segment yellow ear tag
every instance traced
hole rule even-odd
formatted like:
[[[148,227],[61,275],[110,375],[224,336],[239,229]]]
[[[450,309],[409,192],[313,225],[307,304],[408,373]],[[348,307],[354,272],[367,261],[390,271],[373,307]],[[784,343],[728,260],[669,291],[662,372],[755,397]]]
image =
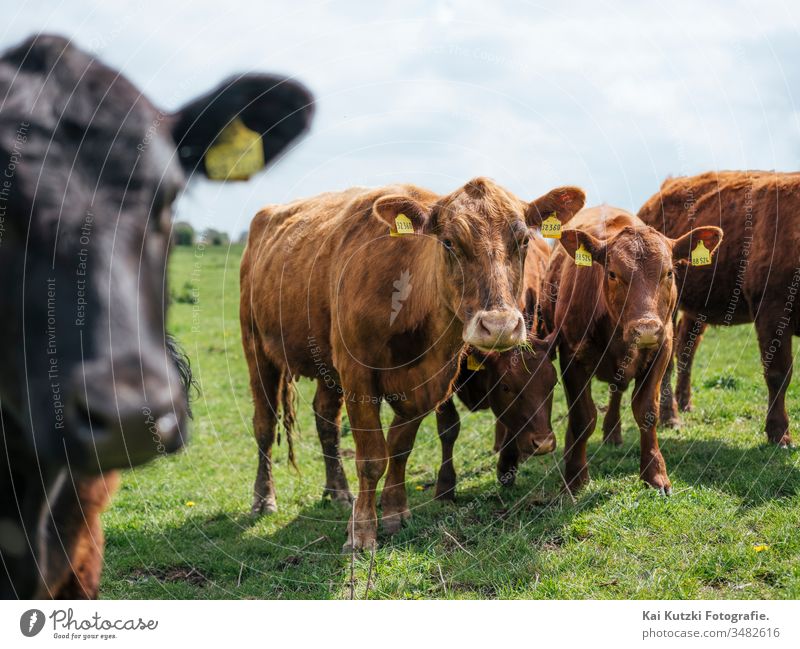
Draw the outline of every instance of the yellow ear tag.
[[[410,219],[405,214],[399,213],[395,219],[395,231],[390,231],[390,236],[401,236],[410,234],[414,234],[414,228]]]
[[[562,225],[556,216],[556,212],[552,212],[550,216],[543,220],[540,229],[543,237],[547,238],[560,239],[561,237],[561,229]]]
[[[591,267],[593,262],[591,254],[585,248],[581,243],[575,253],[575,264],[578,266],[586,266]]]
[[[691,254],[691,266],[702,266],[711,264],[711,252],[705,247],[704,243],[701,239]]]
[[[485,369],[481,361],[476,358],[472,353],[467,358],[467,369],[473,371],[477,371]]]
[[[205,155],[205,166],[208,177],[214,180],[246,180],[265,167],[263,143],[260,134],[246,127],[238,116],[220,132],[214,143],[207,151]]]

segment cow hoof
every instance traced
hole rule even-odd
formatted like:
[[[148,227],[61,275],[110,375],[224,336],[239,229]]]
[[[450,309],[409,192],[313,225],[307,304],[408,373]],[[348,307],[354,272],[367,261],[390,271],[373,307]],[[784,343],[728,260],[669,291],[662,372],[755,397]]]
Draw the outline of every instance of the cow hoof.
[[[563,479],[562,493],[566,492],[573,495],[579,492],[584,486],[588,484],[590,477],[588,466],[584,464],[583,465],[576,463],[571,466],[565,463]]]
[[[498,466],[497,471],[497,477],[500,484],[504,487],[508,488],[512,487],[515,483],[517,471],[517,467],[505,470]]]
[[[279,510],[277,504],[274,498],[266,499],[260,498],[256,498],[251,508],[251,515],[256,516],[261,516],[267,514],[275,513]]]
[[[352,519],[348,522],[347,531],[347,540],[342,548],[342,552],[346,554],[350,554],[357,551],[368,550],[374,550],[377,546],[377,521],[373,518],[370,520],[354,524]]]
[[[776,445],[780,448],[788,449],[792,446],[792,442],[791,437],[788,432],[784,433],[771,434],[767,431],[767,435],[769,442]]]
[[[344,505],[351,505],[355,499],[348,489],[344,490],[326,487],[323,492],[323,500],[327,497],[333,502],[340,503]]]
[[[656,490],[659,494],[667,496],[671,495],[672,491],[672,487],[668,477],[664,474],[656,474],[648,477],[642,476],[642,480],[651,487]]]
[[[682,412],[689,412],[693,411],[693,405],[691,402],[683,403],[679,402],[679,410]]]
[[[403,522],[411,518],[411,513],[407,508],[398,512],[392,512],[388,513],[384,512],[382,519],[382,523],[384,532],[389,535],[393,535],[400,531],[403,525]]]
[[[373,550],[377,549],[377,540],[374,538],[370,539],[358,539],[354,542],[349,539],[342,547],[342,554],[347,554],[347,555],[366,550]]]
[[[455,501],[455,485],[443,485],[441,486],[437,484],[435,492],[434,499],[437,500],[447,502],[451,502]]]
[[[623,445],[623,439],[621,434],[617,429],[608,435],[603,437],[603,443],[618,447]]]
[[[660,423],[662,427],[669,428],[678,429],[682,427],[682,422],[680,418],[676,415],[672,415],[661,419]]]

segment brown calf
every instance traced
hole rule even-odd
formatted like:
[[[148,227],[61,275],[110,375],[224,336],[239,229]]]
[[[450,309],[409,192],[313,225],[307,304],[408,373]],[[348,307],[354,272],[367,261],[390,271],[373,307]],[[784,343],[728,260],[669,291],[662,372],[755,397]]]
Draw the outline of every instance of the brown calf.
[[[445,197],[408,185],[349,190],[264,209],[254,218],[242,262],[240,318],[255,404],[254,429],[259,448],[259,466],[255,485],[253,511],[259,513],[277,508],[271,474],[271,450],[282,384],[299,375],[318,379],[315,412],[326,430],[325,456],[338,456],[338,421],[324,416],[324,412],[336,412],[345,402],[355,441],[359,494],[348,528],[347,549],[374,546],[378,529],[375,499],[378,480],[388,471],[382,495],[383,521],[389,531],[398,529],[401,521],[409,517],[404,483],[405,467],[421,419],[449,396],[465,343],[484,351],[502,351],[519,345],[526,340],[525,322],[517,306],[529,227],[539,226],[544,216],[556,211],[560,219],[573,214],[583,205],[584,194],[576,188],[561,188],[527,204],[487,179],[478,178]],[[380,405],[385,399],[396,413],[385,440],[380,420]]]
[[[529,334],[530,349],[521,348],[503,353],[481,354],[473,352],[470,356],[480,364],[480,369],[468,369],[468,356],[463,361],[454,386],[455,393],[470,411],[491,409],[496,418],[494,451],[499,454],[497,466],[498,480],[505,486],[513,486],[519,464],[532,455],[541,455],[553,452],[556,447],[556,439],[551,426],[552,399],[557,377],[552,361],[555,351],[553,339],[541,340]],[[453,465],[453,447],[460,431],[460,418],[452,398],[442,404],[437,411],[437,426],[442,448],[442,461],[436,484],[436,498],[451,499],[455,496],[456,475]]]
[[[677,299],[673,268],[675,261],[689,257],[698,240],[713,254],[722,236],[720,228],[698,228],[677,239],[669,239],[624,210],[602,206],[581,211],[562,234],[561,245],[553,254],[545,281],[554,289],[553,300],[542,300],[543,312],[547,327],[558,334],[561,370],[569,408],[569,420],[565,443],[565,476],[569,490],[577,489],[589,479],[585,446],[596,425],[596,410],[591,394],[591,381],[594,376],[609,384],[616,395],[634,381],[632,408],[641,436],[640,476],[645,482],[665,493],[670,493],[671,486],[657,441],[658,389],[671,352],[672,340],[672,318]]]
[[[668,179],[657,193],[647,201],[639,211],[639,218],[669,237],[697,225],[718,225],[725,230],[725,239],[711,265],[699,268],[681,264],[676,269],[680,308],[684,311],[676,335],[675,354],[678,370],[676,391],[680,408],[687,411],[691,406],[690,383],[691,365],[701,337],[707,325],[727,325],[754,322],[759,343],[764,374],[769,393],[765,429],[769,441],[782,446],[790,445],[789,422],[785,407],[785,396],[792,374],[792,335],[800,334],[800,318],[795,304],[800,283],[800,265],[796,253],[800,228],[800,174],[750,171],[705,173],[697,176]],[[667,373],[662,388],[662,421],[678,421]]]

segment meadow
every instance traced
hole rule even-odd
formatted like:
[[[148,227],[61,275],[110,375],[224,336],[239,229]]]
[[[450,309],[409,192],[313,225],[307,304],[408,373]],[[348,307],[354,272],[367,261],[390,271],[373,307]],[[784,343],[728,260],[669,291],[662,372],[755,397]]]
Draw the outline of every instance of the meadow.
[[[589,443],[591,483],[572,500],[563,494],[559,467],[566,423],[564,393],[558,385],[552,422],[560,445],[555,455],[530,458],[511,489],[496,482],[492,416],[488,413],[469,414],[461,407],[462,427],[455,455],[458,484],[455,504],[432,501],[440,450],[433,416],[423,422],[408,467],[408,489],[413,518],[397,536],[382,538],[374,556],[340,554],[349,508],[321,499],[324,471],[310,403],[314,387],[307,379],[299,382],[298,474],[288,463],[285,442],[274,450],[279,513],[255,519],[249,513],[257,457],[251,422],[252,405],[238,324],[238,274],[241,246],[176,248],[170,263],[172,295],[170,327],[190,355],[201,392],[195,397],[191,441],[185,452],[124,473],[120,492],[103,518],[108,547],[100,597],[114,598],[800,598],[800,451],[767,446],[763,429],[766,395],[752,326],[710,329],[696,358],[694,380],[694,412],[684,414],[684,427],[658,431],[675,493],[663,498],[638,480],[639,440],[627,398],[624,402],[622,447],[603,446],[599,429]],[[342,442],[351,489],[356,485],[352,435],[345,434]],[[795,380],[787,396],[791,421],[800,422],[800,388]],[[594,384],[597,405],[606,404],[606,386]]]

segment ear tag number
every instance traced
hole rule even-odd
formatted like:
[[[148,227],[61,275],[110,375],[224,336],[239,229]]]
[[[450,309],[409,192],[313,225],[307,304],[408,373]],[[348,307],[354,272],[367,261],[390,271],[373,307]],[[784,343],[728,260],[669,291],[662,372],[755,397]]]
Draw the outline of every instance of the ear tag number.
[[[578,248],[575,253],[575,264],[578,266],[584,266],[591,267],[593,262],[592,258],[591,253],[586,250],[583,244],[580,244]]]
[[[704,242],[701,239],[691,254],[691,266],[702,266],[711,264],[711,253],[705,246]]]
[[[240,118],[238,116],[220,132],[214,143],[207,151],[205,155],[205,162],[206,172],[209,178],[215,180],[246,180],[265,167],[263,142],[259,133],[247,128]]]
[[[485,369],[481,361],[476,358],[474,354],[470,354],[467,358],[467,369],[473,371],[477,371]]]
[[[414,234],[414,228],[410,219],[405,214],[399,213],[395,219],[395,231],[390,231],[390,236],[400,236]]]
[[[556,212],[552,212],[550,216],[543,220],[540,229],[543,237],[547,238],[560,239],[561,237],[561,222],[557,219]]]

